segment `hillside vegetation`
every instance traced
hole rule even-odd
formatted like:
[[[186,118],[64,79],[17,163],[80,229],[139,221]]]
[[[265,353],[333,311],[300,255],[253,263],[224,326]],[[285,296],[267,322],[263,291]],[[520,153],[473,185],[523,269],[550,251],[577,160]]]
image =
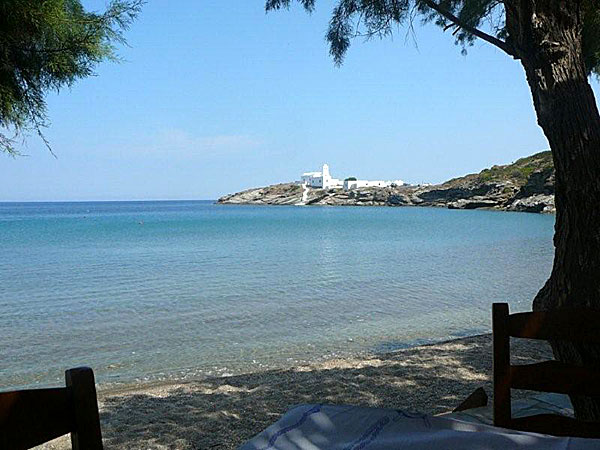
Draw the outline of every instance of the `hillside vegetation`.
[[[294,183],[287,183],[249,190],[220,198],[217,202],[230,204],[311,205],[377,206],[436,206],[454,209],[476,209],[480,208],[532,212],[554,212],[554,172],[551,151],[544,151],[518,160],[511,164],[493,166],[478,173],[452,179],[439,185],[421,186],[406,186],[379,188],[363,188],[346,191],[342,189],[322,189],[306,188],[308,192],[303,196],[303,187]]]
[[[553,171],[553,163],[551,151],[544,151],[531,156],[518,159],[515,163],[507,165],[501,166],[496,165],[489,169],[482,170],[478,175],[480,182],[500,181],[509,180],[515,183],[520,183],[524,185],[533,173],[539,171]]]
[[[530,177],[534,172],[549,171],[553,172],[553,165],[552,156],[550,151],[543,151],[527,157],[521,158],[511,164],[503,165],[495,165],[490,168],[484,169],[477,174],[471,174],[449,180],[441,185],[449,185],[467,182],[476,182],[483,183],[498,182],[502,183],[509,182],[515,185],[521,186],[525,185]]]

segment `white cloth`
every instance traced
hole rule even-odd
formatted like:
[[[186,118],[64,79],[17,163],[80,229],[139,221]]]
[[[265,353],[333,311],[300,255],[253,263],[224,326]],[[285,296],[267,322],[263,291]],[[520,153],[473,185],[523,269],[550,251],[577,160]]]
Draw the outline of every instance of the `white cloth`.
[[[350,406],[310,404],[294,407],[287,412],[275,423],[243,445],[239,450],[314,450],[319,449],[342,450],[386,450],[397,449],[420,450],[440,449],[493,450],[523,449],[532,450],[577,450],[600,449],[600,439],[564,438],[538,434],[520,432],[479,424],[470,423],[443,417],[411,414],[398,410],[378,408],[366,408]]]

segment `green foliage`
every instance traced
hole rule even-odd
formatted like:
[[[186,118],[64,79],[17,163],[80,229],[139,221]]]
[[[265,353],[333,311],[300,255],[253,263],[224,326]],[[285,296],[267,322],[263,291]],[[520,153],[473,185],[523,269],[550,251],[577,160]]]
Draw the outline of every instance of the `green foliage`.
[[[48,146],[40,128],[47,125],[45,94],[49,91],[58,91],[63,87],[69,87],[77,80],[94,74],[94,69],[102,60],[116,60],[115,45],[125,43],[122,33],[129,26],[140,10],[143,0],[113,0],[104,13],[86,12],[79,0],[48,0],[42,1],[20,0],[1,0],[0,5],[0,91],[0,151],[17,154],[14,141],[26,131],[36,131]]]
[[[355,177],[349,177],[344,180],[345,181],[357,181],[357,178]]]
[[[455,16],[462,21],[465,27],[454,27],[453,33],[457,43],[465,47],[472,44],[475,38],[467,27],[478,27],[485,23],[492,33],[499,37],[505,34],[503,10],[500,2],[496,0],[339,0],[333,10],[326,37],[330,45],[330,53],[337,64],[341,64],[352,38],[359,37],[372,38],[390,36],[397,25],[406,25],[411,29],[415,19],[420,18],[422,22],[432,22],[446,29],[453,27],[447,17],[432,8],[431,5],[440,5],[443,10]],[[290,7],[291,0],[266,0],[266,11]],[[315,7],[315,0],[297,0],[310,13]]]
[[[362,37],[369,39],[375,37],[383,38],[392,34],[394,30],[400,26],[405,26],[411,31],[415,20],[425,23],[432,22],[445,30],[451,30],[457,45],[461,46],[464,54],[467,47],[473,44],[478,36],[510,53],[509,45],[505,42],[507,35],[505,23],[505,1],[497,0],[338,0],[333,10],[326,36],[330,46],[330,52],[336,64],[341,64],[353,38]],[[583,38],[583,52],[588,71],[600,75],[600,2],[596,0],[582,0],[576,2],[583,12],[584,23]],[[291,0],[266,0],[266,11],[290,7]],[[296,0],[309,12],[313,11],[316,0]]]
[[[489,169],[485,169],[477,175],[477,179],[481,182],[505,181],[510,180],[519,185],[525,184],[533,172],[553,168],[553,163],[551,151],[544,151],[528,157],[522,158],[510,165],[498,166],[494,166]]]

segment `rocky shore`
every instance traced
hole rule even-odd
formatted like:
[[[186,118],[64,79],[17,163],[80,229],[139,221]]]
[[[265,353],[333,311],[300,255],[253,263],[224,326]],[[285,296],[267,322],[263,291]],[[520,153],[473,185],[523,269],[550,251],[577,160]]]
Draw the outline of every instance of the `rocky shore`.
[[[446,207],[452,209],[488,209],[544,213],[555,213],[554,198],[554,170],[550,151],[546,151],[518,160],[513,164],[493,167],[480,172],[453,179],[438,185],[410,185],[381,188],[372,187],[346,191],[342,189],[319,189],[307,188],[295,183],[285,183],[259,188],[251,189],[219,198],[217,202],[223,204],[303,205],[374,206],[425,206]],[[303,196],[304,189],[308,190],[307,195]]]

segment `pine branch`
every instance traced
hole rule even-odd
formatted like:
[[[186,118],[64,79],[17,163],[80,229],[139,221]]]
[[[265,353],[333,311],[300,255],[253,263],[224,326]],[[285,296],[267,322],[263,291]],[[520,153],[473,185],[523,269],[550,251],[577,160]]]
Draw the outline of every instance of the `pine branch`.
[[[519,58],[517,51],[510,45],[506,42],[467,24],[459,18],[441,6],[433,0],[419,0],[423,3],[457,26],[477,37],[499,48],[509,55],[516,59]]]

